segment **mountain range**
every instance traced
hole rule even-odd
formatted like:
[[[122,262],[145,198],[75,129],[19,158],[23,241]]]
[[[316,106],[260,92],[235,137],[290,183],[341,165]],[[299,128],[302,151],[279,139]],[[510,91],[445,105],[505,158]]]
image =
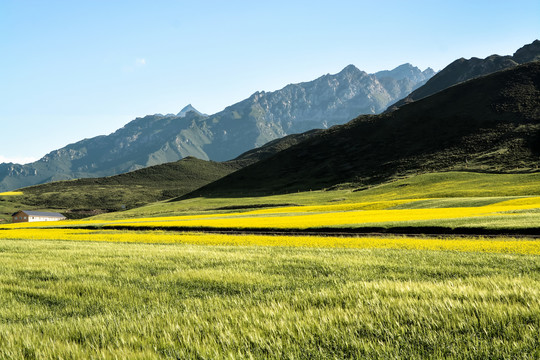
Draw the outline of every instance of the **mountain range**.
[[[276,139],[226,162],[216,162],[187,157],[180,161],[152,166],[123,174],[104,178],[63,181],[23,188],[24,195],[11,204],[14,209],[22,205],[34,208],[69,209],[70,217],[85,216],[92,213],[136,207],[153,201],[198,196],[237,196],[294,192],[312,189],[347,187],[358,190],[390,180],[427,172],[456,170],[479,172],[537,172],[540,158],[540,55],[539,42],[535,41],[517,51],[512,58],[524,61],[526,65],[513,65],[489,75],[481,75],[470,80],[459,81],[469,76],[484,61],[488,68],[499,56],[492,56],[483,60],[465,61],[460,71],[454,69],[455,62],[441,71],[449,79],[450,86],[418,100],[390,109],[382,114],[361,116],[345,124],[326,129],[317,129]],[[189,122],[204,122],[208,117],[189,105],[176,115],[154,115],[155,122],[139,119],[128,124],[123,131],[128,132],[138,128],[152,132],[158,137],[171,129],[160,125],[178,120]],[[136,159],[137,150],[141,150],[142,159],[147,148],[139,144],[143,149],[123,145],[126,158],[116,160],[120,162]],[[379,83],[389,76],[403,77],[397,73],[409,70],[410,66],[403,66],[388,72],[377,73]],[[150,148],[152,140],[141,143]],[[5,219],[10,214],[8,205]]]
[[[177,114],[162,115],[158,114],[135,119],[110,135],[85,139],[51,152],[36,162],[24,165],[0,163],[0,192],[53,181],[81,178],[109,176],[123,173],[154,165],[176,161],[189,155],[206,160],[222,161],[231,159],[245,152],[287,135],[344,123],[361,114],[375,114],[384,111],[388,105],[403,97],[426,82],[435,72],[429,68],[423,71],[407,63],[393,70],[367,74],[351,64],[335,75],[328,74],[309,82],[288,85],[280,90],[272,92],[257,92],[248,98],[217,113],[209,116],[198,111],[189,104]]]

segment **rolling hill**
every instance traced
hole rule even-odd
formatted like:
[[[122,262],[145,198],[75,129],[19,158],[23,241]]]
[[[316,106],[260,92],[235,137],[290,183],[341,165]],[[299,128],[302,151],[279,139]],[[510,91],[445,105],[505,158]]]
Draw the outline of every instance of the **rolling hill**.
[[[0,218],[10,220],[10,214],[22,208],[27,209],[52,209],[60,211],[71,218],[84,217],[110,211],[115,211],[132,208],[182,195],[220,178],[242,167],[242,162],[228,162],[222,163],[197,159],[193,157],[188,157],[179,161],[150,167],[110,177],[81,179],[55,182],[28,187],[21,189],[22,195],[10,196],[0,196]]]
[[[10,214],[21,209],[44,209],[60,211],[71,218],[85,217],[106,212],[124,210],[183,195],[239,169],[271,156],[280,151],[296,144],[317,134],[320,130],[314,130],[304,133],[291,135],[275,140],[241,155],[235,159],[225,162],[217,162],[198,159],[190,156],[178,161],[152,166],[126,173],[107,177],[57,181],[19,189],[20,195],[0,196],[0,222],[10,220]]]
[[[315,190],[347,183],[354,187],[360,187],[414,174],[452,170],[502,173],[538,171],[540,160],[540,62],[532,62],[458,84],[431,96],[404,106],[395,111],[379,115],[361,116],[346,124],[322,131],[302,142],[266,159],[235,172],[184,197],[205,196],[248,196]]]

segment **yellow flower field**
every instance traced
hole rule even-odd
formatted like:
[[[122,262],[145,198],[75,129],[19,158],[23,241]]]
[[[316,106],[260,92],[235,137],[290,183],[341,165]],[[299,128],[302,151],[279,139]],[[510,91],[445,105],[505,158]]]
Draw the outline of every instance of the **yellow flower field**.
[[[173,244],[217,245],[234,246],[272,246],[295,247],[335,248],[382,249],[438,250],[469,252],[504,253],[540,255],[540,241],[534,240],[523,240],[508,238],[481,239],[473,238],[454,238],[448,239],[426,238],[388,237],[339,237],[305,236],[237,235],[212,234],[158,231],[127,231],[105,230],[65,229],[30,229],[0,230],[0,239],[15,240],[20,239],[47,240],[93,241]]]

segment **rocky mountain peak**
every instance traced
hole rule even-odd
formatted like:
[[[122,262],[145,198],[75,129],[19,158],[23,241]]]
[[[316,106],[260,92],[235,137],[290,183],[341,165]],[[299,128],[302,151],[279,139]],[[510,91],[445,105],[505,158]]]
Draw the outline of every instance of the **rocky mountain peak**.
[[[430,67],[429,67],[427,68],[421,73],[425,75],[425,76],[430,78],[436,74],[436,71],[434,70]]]
[[[207,115],[200,112],[190,104],[189,104],[183,108],[177,115],[179,117],[185,117],[188,112],[192,111],[202,116],[207,116]]]
[[[411,72],[421,72],[419,68],[409,63],[405,63],[398,66],[392,70],[390,71],[399,72],[406,72],[404,71]]]
[[[351,64],[347,66],[338,74],[351,74],[363,72],[360,70],[355,66]]]

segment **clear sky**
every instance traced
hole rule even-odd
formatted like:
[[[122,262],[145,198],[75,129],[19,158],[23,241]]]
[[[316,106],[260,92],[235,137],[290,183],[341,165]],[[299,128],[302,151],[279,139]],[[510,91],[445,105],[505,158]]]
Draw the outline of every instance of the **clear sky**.
[[[511,54],[520,47],[540,37],[540,0],[397,0],[393,1],[333,0],[214,1],[152,0],[0,0],[0,161],[26,162],[40,158],[48,152],[84,138],[109,134],[138,116],[157,113],[176,113],[189,102],[200,111],[211,114],[250,96],[253,92],[278,90],[288,84],[311,80],[328,73],[336,73],[349,64],[371,73],[408,62],[422,69],[429,67],[439,70],[458,57],[485,57],[492,54]]]

